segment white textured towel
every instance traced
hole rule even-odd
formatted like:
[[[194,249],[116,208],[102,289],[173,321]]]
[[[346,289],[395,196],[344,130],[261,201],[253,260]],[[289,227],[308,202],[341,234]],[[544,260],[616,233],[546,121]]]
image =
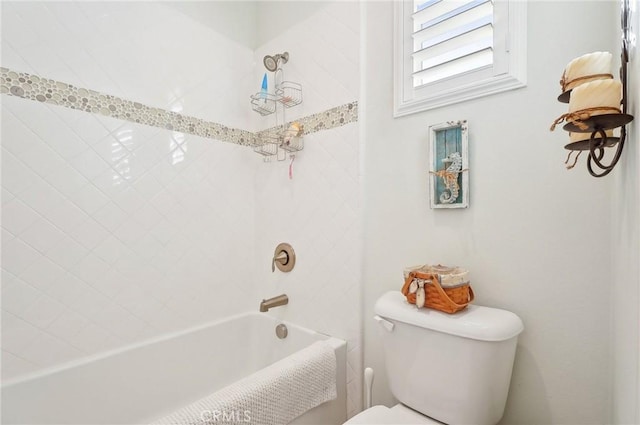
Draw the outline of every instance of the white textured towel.
[[[162,425],[248,424],[255,425],[284,425],[311,409],[327,401],[337,399],[336,382],[336,358],[334,348],[324,341],[319,341],[247,377],[158,420],[153,424]]]

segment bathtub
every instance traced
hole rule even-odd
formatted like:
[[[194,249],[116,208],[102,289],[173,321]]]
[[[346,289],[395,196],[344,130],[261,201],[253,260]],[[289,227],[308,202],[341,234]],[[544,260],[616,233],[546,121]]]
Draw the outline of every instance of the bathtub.
[[[337,360],[337,399],[323,404],[298,417],[293,424],[342,424],[346,419],[346,342],[285,322],[289,330],[287,339],[277,339],[274,328],[281,322],[263,313],[245,313],[201,326],[88,358],[6,383],[2,387],[2,424],[144,424],[149,423],[259,370],[319,340],[327,340],[335,349]]]

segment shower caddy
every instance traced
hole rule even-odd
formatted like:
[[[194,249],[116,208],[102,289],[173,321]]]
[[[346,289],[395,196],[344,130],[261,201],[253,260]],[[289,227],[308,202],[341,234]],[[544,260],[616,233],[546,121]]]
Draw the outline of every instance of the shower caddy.
[[[294,153],[304,148],[304,143],[302,135],[303,131],[302,127],[296,123],[287,124],[285,116],[286,109],[302,104],[302,86],[298,83],[286,80],[281,66],[289,61],[289,53],[285,52],[274,56],[265,56],[263,62],[267,70],[274,73],[274,92],[262,91],[250,96],[252,109],[264,117],[275,113],[275,126],[271,128],[258,133],[254,151],[264,157],[264,161],[267,162],[275,158],[279,161],[286,159],[286,153]],[[278,117],[278,105],[281,105],[281,121]]]

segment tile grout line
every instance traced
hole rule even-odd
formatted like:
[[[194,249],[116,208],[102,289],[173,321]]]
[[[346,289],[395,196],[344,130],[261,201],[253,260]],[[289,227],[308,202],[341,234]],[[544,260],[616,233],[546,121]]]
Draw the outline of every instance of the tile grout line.
[[[39,102],[44,102],[73,109],[146,125],[167,130],[185,133],[245,146],[256,146],[262,136],[283,127],[278,126],[255,132],[230,127],[217,123],[136,102],[58,81],[41,77],[37,75],[14,71],[3,66],[0,70],[0,93]],[[355,101],[297,119],[304,127],[304,135],[309,134],[341,126],[358,121],[358,102]]]

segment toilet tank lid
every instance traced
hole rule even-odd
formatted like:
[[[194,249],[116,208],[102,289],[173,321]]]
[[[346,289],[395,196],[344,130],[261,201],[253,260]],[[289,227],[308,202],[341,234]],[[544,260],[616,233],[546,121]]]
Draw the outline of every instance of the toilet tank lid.
[[[440,332],[476,340],[489,341],[503,341],[517,336],[524,328],[522,321],[516,314],[505,310],[480,306],[470,305],[463,311],[453,314],[449,314],[428,308],[418,309],[413,305],[408,303],[400,291],[389,291],[379,298],[375,305],[374,310],[376,314],[384,318],[389,319]]]

